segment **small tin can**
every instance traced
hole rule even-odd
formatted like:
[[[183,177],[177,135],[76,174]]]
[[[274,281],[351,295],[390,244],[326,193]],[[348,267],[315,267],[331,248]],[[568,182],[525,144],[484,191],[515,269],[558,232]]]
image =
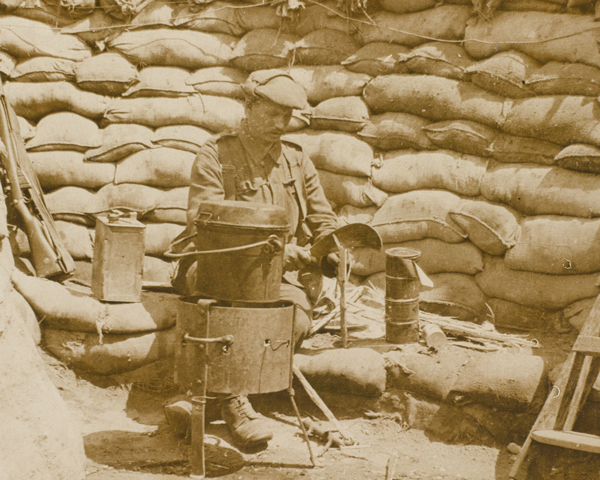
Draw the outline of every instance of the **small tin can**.
[[[126,213],[117,210],[104,214],[96,215],[96,223],[94,253],[92,268],[92,292],[94,297],[101,301],[137,303],[141,301],[143,266],[145,250],[145,226],[137,220],[136,212]]]

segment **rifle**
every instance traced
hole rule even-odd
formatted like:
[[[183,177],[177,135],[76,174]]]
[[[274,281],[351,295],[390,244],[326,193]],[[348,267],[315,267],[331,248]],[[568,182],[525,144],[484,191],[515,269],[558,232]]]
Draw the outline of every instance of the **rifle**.
[[[4,92],[2,80],[0,78],[0,139],[6,148],[6,152],[0,152],[0,159],[2,174],[0,179],[6,195],[9,200],[7,207],[17,214],[22,228],[27,235],[30,246],[33,264],[38,277],[48,277],[71,274],[74,270],[74,261],[64,246],[53,219],[45,203],[39,181],[27,154],[24,143],[21,137],[16,114],[7,102]]]

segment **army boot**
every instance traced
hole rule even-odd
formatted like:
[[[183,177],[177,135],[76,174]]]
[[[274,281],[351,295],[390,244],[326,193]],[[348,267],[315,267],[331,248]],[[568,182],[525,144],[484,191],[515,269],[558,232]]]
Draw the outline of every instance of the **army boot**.
[[[266,443],[272,439],[273,435],[266,425],[264,420],[254,410],[246,395],[239,395],[225,400],[222,405],[221,410],[222,417],[228,426],[234,441],[238,446],[247,448]]]

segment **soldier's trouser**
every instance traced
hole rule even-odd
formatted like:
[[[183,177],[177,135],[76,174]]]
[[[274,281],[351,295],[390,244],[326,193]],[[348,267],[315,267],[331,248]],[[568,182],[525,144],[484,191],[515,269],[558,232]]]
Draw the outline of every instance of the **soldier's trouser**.
[[[291,302],[297,306],[296,311],[294,334],[295,350],[299,348],[309,332],[312,324],[312,307],[306,291],[296,286],[290,284],[283,281],[281,285],[279,299]],[[186,272],[185,285],[183,291],[178,292],[184,295],[192,295],[195,290],[197,266],[195,261]]]

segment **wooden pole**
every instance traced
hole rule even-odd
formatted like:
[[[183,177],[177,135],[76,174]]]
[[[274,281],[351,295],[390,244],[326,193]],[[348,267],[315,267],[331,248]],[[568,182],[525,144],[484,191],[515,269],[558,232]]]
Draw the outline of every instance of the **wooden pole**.
[[[307,393],[311,399],[320,409],[326,417],[337,429],[343,438],[352,444],[356,443],[352,436],[345,430],[341,424],[320,397],[297,366],[293,364],[293,372],[301,383]]]

